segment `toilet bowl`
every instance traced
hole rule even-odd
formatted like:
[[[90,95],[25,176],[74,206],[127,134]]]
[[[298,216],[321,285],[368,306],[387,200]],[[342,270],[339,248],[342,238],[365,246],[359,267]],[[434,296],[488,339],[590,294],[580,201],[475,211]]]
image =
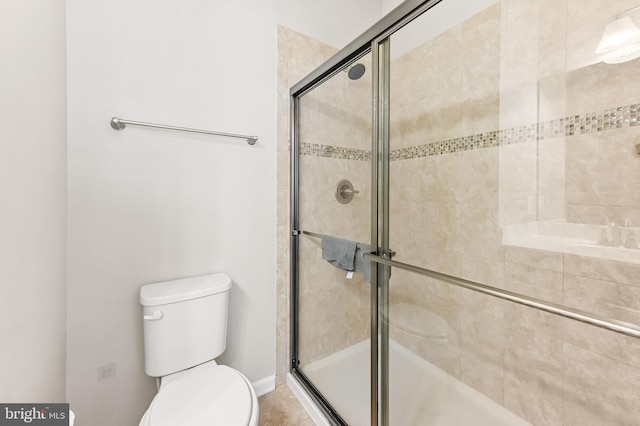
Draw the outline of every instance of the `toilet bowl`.
[[[141,419],[139,426],[253,426],[258,424],[259,410],[257,396],[249,380],[240,372],[227,366],[217,364],[215,360],[226,349],[226,339],[228,296],[231,285],[231,279],[223,273],[202,276],[145,285],[140,290],[140,302],[143,307],[143,318],[145,361],[145,371],[150,376],[160,378],[159,390]]]

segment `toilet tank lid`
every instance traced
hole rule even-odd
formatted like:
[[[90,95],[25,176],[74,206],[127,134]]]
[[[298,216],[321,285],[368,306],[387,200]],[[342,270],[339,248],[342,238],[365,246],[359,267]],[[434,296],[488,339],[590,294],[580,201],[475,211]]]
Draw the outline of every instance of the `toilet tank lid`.
[[[230,290],[232,282],[230,278],[224,273],[211,274],[155,283],[145,285],[141,287],[139,298],[141,305],[146,306],[154,306],[168,304],[203,297]]]

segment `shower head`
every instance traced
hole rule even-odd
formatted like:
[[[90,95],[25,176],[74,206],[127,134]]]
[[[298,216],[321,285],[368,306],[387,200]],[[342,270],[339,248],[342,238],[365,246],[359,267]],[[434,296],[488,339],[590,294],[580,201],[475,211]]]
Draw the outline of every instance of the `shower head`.
[[[352,80],[356,80],[362,77],[366,70],[366,66],[360,63],[358,63],[349,68],[348,73],[348,77]]]

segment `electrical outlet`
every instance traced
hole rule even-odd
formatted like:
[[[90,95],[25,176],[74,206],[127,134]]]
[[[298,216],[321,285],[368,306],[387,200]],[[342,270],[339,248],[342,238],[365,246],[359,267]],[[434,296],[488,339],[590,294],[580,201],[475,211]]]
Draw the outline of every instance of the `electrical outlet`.
[[[112,364],[111,364],[99,367],[97,371],[97,380],[99,381],[115,377],[116,375],[116,364],[114,363]]]

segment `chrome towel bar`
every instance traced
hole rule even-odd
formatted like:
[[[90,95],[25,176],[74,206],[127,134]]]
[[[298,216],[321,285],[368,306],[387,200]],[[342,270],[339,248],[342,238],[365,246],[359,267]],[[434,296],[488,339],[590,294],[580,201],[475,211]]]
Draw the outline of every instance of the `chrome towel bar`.
[[[318,238],[321,238],[325,236],[324,234],[320,234],[308,231],[300,230],[295,230],[292,232],[294,236],[297,235],[303,234]]]
[[[364,254],[364,258],[375,262],[409,271],[443,281],[450,284],[516,303],[539,310],[543,311],[612,331],[624,334],[633,337],[640,338],[640,326],[633,324],[603,317],[579,310],[570,308],[494,287],[459,278],[431,270],[422,268],[375,255],[376,254]]]
[[[293,230],[291,235],[295,236],[302,235],[302,234],[321,239],[328,235],[302,230]],[[397,252],[393,251],[389,251],[388,254],[391,258],[395,256]],[[366,253],[362,256],[366,258],[370,254]]]
[[[157,128],[173,130],[186,132],[206,134],[225,137],[245,139],[249,145],[254,145],[259,138],[256,136],[243,135],[230,133],[203,130],[181,127],[135,121],[122,119],[117,117],[113,117],[110,123],[112,128],[116,130],[121,130],[125,128],[127,124],[137,126]]]

